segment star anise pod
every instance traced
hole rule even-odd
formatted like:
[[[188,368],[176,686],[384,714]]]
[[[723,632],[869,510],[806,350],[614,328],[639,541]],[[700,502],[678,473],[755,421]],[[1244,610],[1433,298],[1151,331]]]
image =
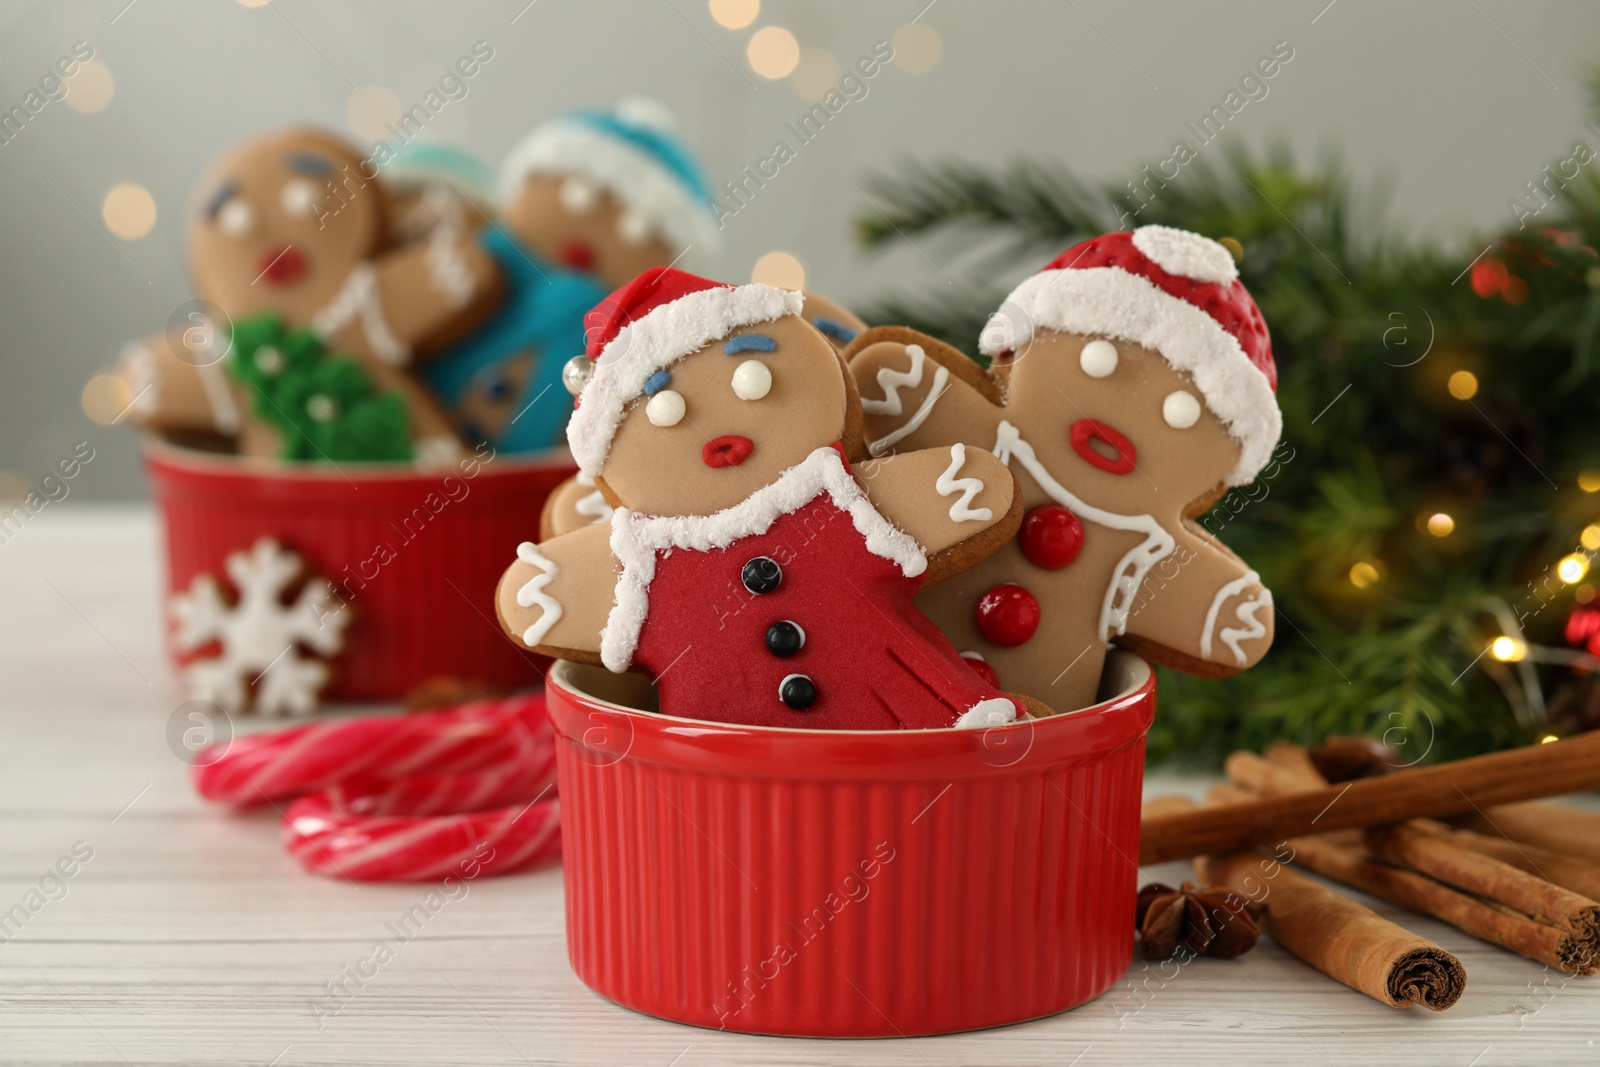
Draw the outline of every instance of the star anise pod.
[[[1196,955],[1204,954],[1223,959],[1234,958],[1251,949],[1259,938],[1260,930],[1257,919],[1264,909],[1223,887],[1198,888],[1186,880],[1179,890],[1159,883],[1148,884],[1139,891],[1135,919],[1142,935],[1146,955],[1153,959],[1166,959],[1175,954],[1181,945]]]

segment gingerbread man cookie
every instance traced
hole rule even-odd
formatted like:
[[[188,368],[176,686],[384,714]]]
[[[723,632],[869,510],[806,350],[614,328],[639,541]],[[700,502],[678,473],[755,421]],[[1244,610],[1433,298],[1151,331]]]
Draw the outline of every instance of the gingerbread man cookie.
[[[879,729],[986,725],[1011,721],[1025,704],[1001,694],[916,610],[912,597],[925,584],[955,575],[1011,538],[1021,517],[1015,479],[995,456],[958,444],[861,463],[860,415],[853,385],[837,352],[801,316],[803,294],[760,285],[728,286],[660,267],[642,275],[590,313],[590,346],[573,376],[586,379],[567,436],[582,471],[615,511],[609,521],[522,546],[496,591],[499,618],[513,641],[546,654],[654,675],[663,713],[719,721],[808,728]]]
[[[1015,540],[976,567],[922,594],[917,602],[965,654],[983,659],[1005,687],[1039,697],[1058,709],[1080,708],[1094,702],[1107,645],[1120,644],[1166,666],[1204,676],[1227,676],[1258,662],[1273,640],[1273,598],[1251,569],[1194,522],[1227,488],[1251,482],[1268,462],[1281,431],[1269,334],[1225,247],[1189,232],[1151,226],[1080,243],[1018,286],[987,325],[979,347],[994,360],[989,373],[959,352],[911,330],[884,327],[861,335],[847,354],[860,390],[872,454],[964,444],[1005,460],[1020,482],[1026,515]]]
[[[580,472],[557,487],[547,498],[541,515],[540,538],[545,539],[591,524],[609,522],[613,511],[591,477]],[[854,339],[868,328],[865,322],[838,302],[813,291],[804,290],[804,318],[838,351],[843,352]],[[576,395],[584,380],[581,374],[569,373],[563,376],[569,391]],[[579,363],[573,369],[582,372]]]
[[[318,131],[297,130],[254,138],[228,153],[202,178],[186,241],[195,293],[237,323],[270,313],[289,329],[309,327],[332,353],[352,356],[376,393],[398,394],[405,406],[414,453],[420,461],[447,459],[461,450],[449,417],[411,372],[415,363],[460,337],[491,310],[499,296],[499,270],[468,234],[444,225],[409,245],[394,243],[391,198],[373,165],[342,140]],[[238,379],[227,375],[219,351],[229,342],[223,326],[197,314],[194,323],[150,340],[125,355],[124,368],[138,396],[132,416],[146,427],[165,432],[208,432],[238,438],[241,451],[253,455],[279,455],[282,430],[302,415],[298,411],[273,422],[255,417]]]
[[[657,100],[629,97],[612,109],[577,111],[538,126],[513,148],[502,168],[502,204],[507,227],[530,252],[561,267],[590,274],[608,291],[621,287],[650,267],[677,263],[691,270],[704,269],[714,257],[720,240],[710,188],[699,165],[676,131],[674,115]]]

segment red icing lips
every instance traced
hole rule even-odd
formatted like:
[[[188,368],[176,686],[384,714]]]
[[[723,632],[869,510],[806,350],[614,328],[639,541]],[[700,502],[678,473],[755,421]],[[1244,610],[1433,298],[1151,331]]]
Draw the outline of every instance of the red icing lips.
[[[595,261],[594,249],[589,243],[580,239],[574,238],[566,241],[560,246],[559,259],[562,265],[581,271],[588,271],[593,268]]]
[[[716,438],[707,443],[702,450],[702,459],[707,466],[712,468],[735,467],[743,463],[753,451],[753,443],[749,438],[736,435],[725,435]]]
[[[296,284],[308,273],[310,265],[307,257],[292,245],[282,245],[268,251],[260,260],[258,266],[258,280],[264,281],[275,287],[286,287]]]
[[[1070,429],[1071,444],[1076,453],[1086,462],[1099,469],[1113,474],[1124,475],[1132,472],[1136,467],[1137,451],[1134,445],[1126,436],[1104,423],[1091,419],[1082,419],[1073,423]],[[1109,458],[1092,446],[1097,441],[1118,453],[1116,459]]]

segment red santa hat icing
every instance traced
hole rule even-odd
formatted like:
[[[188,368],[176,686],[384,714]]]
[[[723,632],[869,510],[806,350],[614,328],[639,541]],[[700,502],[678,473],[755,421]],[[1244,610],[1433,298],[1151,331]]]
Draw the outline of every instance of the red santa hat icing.
[[[1190,375],[1206,404],[1241,444],[1240,460],[1225,479],[1230,486],[1251,482],[1268,461],[1281,433],[1281,415],[1275,399],[1276,374],[1267,327],[1256,304],[1240,281],[1232,255],[1219,243],[1187,231],[1151,225],[1129,233],[1108,234],[1076,245],[1016,287],[985,327],[980,340],[980,351],[992,357],[1025,349],[1038,329],[1105,336],[1132,342],[1161,354],[1173,367]]]
[[[713,281],[667,267],[650,268],[605,299],[585,316],[587,355],[593,367],[568,427],[568,442],[583,474],[598,475],[629,403],[644,393],[648,380],[674,362],[731,333],[736,327],[771,321],[801,311],[803,294],[760,284],[736,286]]]

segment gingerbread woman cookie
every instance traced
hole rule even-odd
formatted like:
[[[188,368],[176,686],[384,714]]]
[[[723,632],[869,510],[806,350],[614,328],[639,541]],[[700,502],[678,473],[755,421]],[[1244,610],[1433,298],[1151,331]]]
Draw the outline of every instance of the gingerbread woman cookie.
[[[573,375],[586,380],[567,433],[574,456],[614,512],[608,524],[585,526],[537,544],[523,543],[497,589],[497,613],[513,641],[546,654],[654,675],[664,713],[719,721],[808,728],[877,729],[987,725],[1011,721],[1025,704],[1001,694],[914,608],[913,597],[924,583],[949,578],[1006,542],[1021,519],[1015,479],[995,456],[957,444],[861,463],[860,408],[840,355],[801,316],[802,294],[757,284],[734,287],[660,267],[642,275],[590,313],[590,344]]]
[[[583,526],[610,521],[613,510],[591,477],[580,472],[558,486],[547,498],[541,515],[540,538],[546,539]],[[804,290],[804,318],[838,351],[843,352],[854,339],[868,328],[863,320],[839,303],[814,291]],[[583,383],[582,375],[564,374],[568,391],[576,395]],[[574,367],[581,372],[581,364]]]
[[[873,455],[961,444],[1002,458],[1020,480],[1026,516],[1014,541],[967,572],[924,593],[917,602],[966,655],[984,660],[1004,686],[1070,710],[1094,702],[1107,645],[1116,643],[1177,670],[1220,678],[1257,663],[1274,638],[1272,596],[1251,569],[1194,522],[1228,487],[1247,484],[1267,465],[1281,431],[1269,334],[1225,247],[1192,233],[1151,226],[1080,243],[1018,286],[987,325],[979,347],[994,360],[989,373],[959,352],[911,330],[881,327],[861,335],[847,354],[860,390]]]
[[[460,337],[491,310],[499,296],[499,270],[465,232],[442,225],[418,242],[395,244],[390,198],[373,165],[342,140],[315,130],[296,130],[254,138],[228,153],[202,178],[186,242],[195,292],[236,323],[275,314],[286,329],[309,327],[332,353],[352,356],[376,393],[398,394],[405,406],[414,453],[419,461],[446,460],[461,451],[450,418],[411,372],[415,363]],[[270,421],[254,417],[248,392],[226,370],[219,352],[229,341],[224,325],[197,313],[192,324],[152,339],[124,354],[124,368],[138,396],[131,415],[141,424],[161,432],[208,432],[236,438],[246,455],[278,455],[282,449],[281,434],[301,413]]]

